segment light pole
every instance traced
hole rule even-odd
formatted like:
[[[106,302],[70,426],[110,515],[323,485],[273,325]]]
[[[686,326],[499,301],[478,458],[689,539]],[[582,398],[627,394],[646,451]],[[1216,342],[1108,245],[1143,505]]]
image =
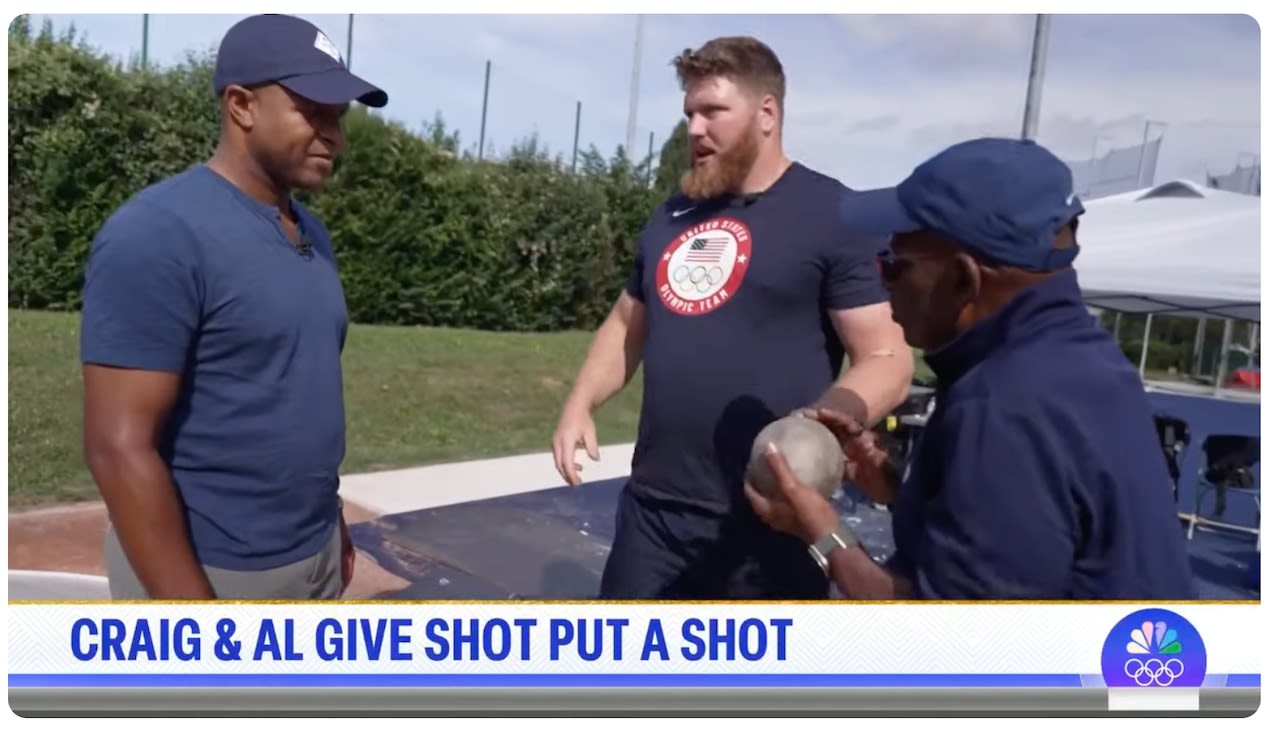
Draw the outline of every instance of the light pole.
[[[1022,127],[1022,139],[1034,139],[1038,131],[1038,124],[1044,78],[1044,67],[1047,50],[1050,16],[1046,14],[1037,14],[1035,22],[1032,53]]]

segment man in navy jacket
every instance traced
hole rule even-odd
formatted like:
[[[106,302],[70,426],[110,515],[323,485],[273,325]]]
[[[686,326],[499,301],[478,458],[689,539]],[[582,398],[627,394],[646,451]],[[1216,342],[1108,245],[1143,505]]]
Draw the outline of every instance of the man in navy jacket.
[[[832,413],[817,414],[844,438],[853,480],[869,494],[892,503],[896,553],[882,566],[870,559],[844,527],[830,503],[797,482],[780,454],[769,457],[784,484],[780,499],[767,500],[747,486],[753,507],[768,524],[810,542],[812,554],[846,596],[874,599],[1176,600],[1195,597],[1186,547],[1140,376],[1113,340],[1087,313],[1072,263],[1079,250],[1075,232],[1085,208],[1074,194],[1070,170],[1043,147],[1026,140],[978,139],[951,147],[925,163],[896,188],[854,194],[845,205],[846,221],[859,231],[892,235],[891,250],[880,257],[894,315],[911,345],[922,349],[937,378],[936,406],[900,483],[884,470],[884,456],[858,426]]]

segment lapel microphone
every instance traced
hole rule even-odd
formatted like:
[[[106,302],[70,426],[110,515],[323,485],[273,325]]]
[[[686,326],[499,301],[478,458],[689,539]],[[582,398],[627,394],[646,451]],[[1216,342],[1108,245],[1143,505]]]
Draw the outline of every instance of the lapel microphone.
[[[314,246],[303,225],[301,218],[296,216],[290,221],[282,214],[277,222],[277,230],[282,233],[298,255],[307,259],[313,258]],[[298,238],[297,244],[293,242],[288,235],[286,223],[292,223]]]

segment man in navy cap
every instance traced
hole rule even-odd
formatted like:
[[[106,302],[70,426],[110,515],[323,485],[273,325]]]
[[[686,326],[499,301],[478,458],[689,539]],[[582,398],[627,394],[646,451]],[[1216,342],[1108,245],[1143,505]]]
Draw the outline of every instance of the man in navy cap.
[[[748,485],[748,497],[766,523],[810,542],[812,554],[846,596],[871,599],[1044,600],[1174,600],[1194,597],[1189,561],[1142,381],[1113,339],[1087,313],[1072,263],[1078,253],[1077,226],[1085,208],[1074,194],[1070,170],[1043,147],[1025,140],[979,139],[953,146],[925,163],[896,188],[853,194],[843,208],[847,222],[859,231],[891,235],[891,249],[880,257],[894,318],[912,346],[921,348],[937,377],[936,405],[900,484],[886,471],[884,454],[836,414],[817,414],[844,437],[852,479],[870,493],[892,502],[895,555],[881,567],[864,552],[825,499],[798,483],[780,454],[769,456],[784,485],[779,500],[767,500]]]
[[[105,543],[105,563],[113,597],[123,599],[318,599],[339,597],[351,578],[354,557],[338,498],[339,467],[345,452],[345,425],[340,358],[347,330],[347,312],[333,252],[325,227],[291,196],[293,190],[321,187],[345,145],[340,120],[351,101],[381,107],[387,94],[349,72],[330,39],[306,20],[262,14],[240,21],[227,32],[218,54],[213,84],[221,109],[221,137],[212,159],[144,189],[115,211],[92,242],[85,277],[81,348],[83,366],[85,458],[106,504],[111,524]]]

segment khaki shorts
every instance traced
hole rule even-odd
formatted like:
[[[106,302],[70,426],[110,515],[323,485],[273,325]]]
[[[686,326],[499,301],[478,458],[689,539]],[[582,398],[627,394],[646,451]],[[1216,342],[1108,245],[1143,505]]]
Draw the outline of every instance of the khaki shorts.
[[[338,599],[342,592],[341,526],[335,526],[332,536],[323,549],[311,557],[283,566],[260,571],[237,571],[205,566],[204,570],[218,599],[245,600],[315,600]],[[104,541],[105,565],[111,595],[114,600],[145,600],[150,598],[135,574],[120,545],[113,527],[109,527]]]

